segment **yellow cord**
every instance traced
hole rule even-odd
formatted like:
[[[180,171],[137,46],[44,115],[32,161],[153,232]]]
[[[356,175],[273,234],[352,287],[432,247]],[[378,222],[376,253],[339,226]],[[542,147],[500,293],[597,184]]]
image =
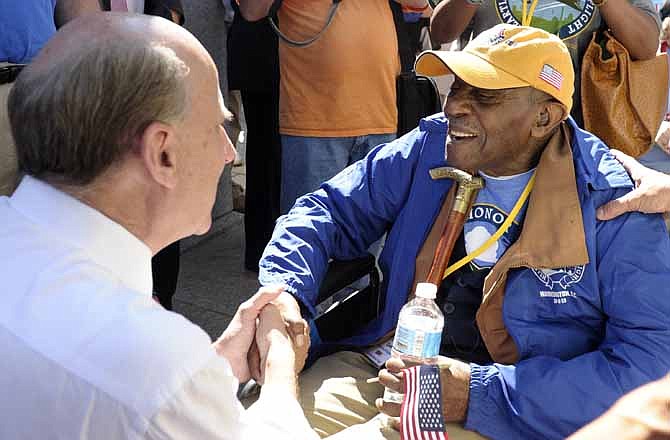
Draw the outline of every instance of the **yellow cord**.
[[[533,0],[531,4],[530,10],[528,10],[527,6],[527,0],[523,0],[522,7],[522,20],[521,22],[522,26],[530,26],[532,21],[535,10],[539,0]]]
[[[444,273],[443,279],[452,273],[468,263],[480,255],[501,237],[507,230],[512,223],[516,218],[519,212],[528,198],[533,187],[535,178],[535,173],[533,173],[522,193],[509,214],[507,218],[496,232],[484,243],[478,248],[470,254],[459,260],[447,268]]]

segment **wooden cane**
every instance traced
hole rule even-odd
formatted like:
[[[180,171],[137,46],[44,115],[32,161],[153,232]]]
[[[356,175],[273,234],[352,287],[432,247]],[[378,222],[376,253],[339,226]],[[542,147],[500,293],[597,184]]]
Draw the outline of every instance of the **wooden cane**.
[[[441,284],[445,270],[446,270],[455,244],[463,228],[468,213],[477,193],[484,185],[484,181],[479,177],[473,176],[464,171],[451,167],[443,167],[430,170],[431,178],[436,179],[450,178],[455,181],[457,188],[456,195],[445,226],[438,243],[434,258],[426,281],[432,283],[438,286]]]

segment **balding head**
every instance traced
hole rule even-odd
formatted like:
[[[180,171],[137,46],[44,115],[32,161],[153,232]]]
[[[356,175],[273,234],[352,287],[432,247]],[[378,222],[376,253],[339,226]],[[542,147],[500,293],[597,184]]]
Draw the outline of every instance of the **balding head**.
[[[64,26],[45,47],[31,65],[22,72],[9,97],[9,114],[21,170],[44,180],[71,185],[86,185],[122,158],[133,146],[142,130],[153,121],[173,122],[181,119],[189,103],[189,82],[185,81],[190,69],[200,69],[213,63],[206,51],[189,32],[164,19],[139,15],[100,13],[83,17]]]

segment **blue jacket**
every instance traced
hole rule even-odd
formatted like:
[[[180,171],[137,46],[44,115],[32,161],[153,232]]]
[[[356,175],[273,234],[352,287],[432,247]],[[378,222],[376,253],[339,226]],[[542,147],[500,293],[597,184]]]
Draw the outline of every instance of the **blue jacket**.
[[[496,439],[563,438],[599,415],[624,393],[667,372],[670,368],[670,244],[662,216],[631,213],[605,223],[595,219],[595,208],[631,190],[631,180],[599,139],[577,127],[571,119],[561,128],[565,142],[550,142],[540,160],[521,235],[492,270],[484,285],[484,298],[477,317],[484,342],[496,363],[489,365],[471,364],[470,396],[466,427]],[[386,299],[384,313],[343,344],[363,345],[373,343],[396,326],[399,310],[405,303],[415,275],[415,261],[448,192],[451,181],[430,179],[428,170],[445,165],[444,150],[448,121],[442,114],[422,120],[418,128],[392,143],[380,146],[311,193],[300,198],[289,214],[281,218],[260,263],[261,284],[284,283],[306,308],[309,320],[314,315],[314,302],[329,259],[350,259],[363,255],[370,244],[389,232],[379,259]],[[321,342],[313,330],[312,343],[318,348]]]

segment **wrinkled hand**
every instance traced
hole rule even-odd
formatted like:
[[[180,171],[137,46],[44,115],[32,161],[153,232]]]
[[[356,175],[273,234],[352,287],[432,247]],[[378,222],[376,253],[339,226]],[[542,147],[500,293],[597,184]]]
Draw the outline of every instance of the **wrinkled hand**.
[[[626,212],[637,211],[645,213],[659,213],[670,212],[670,176],[645,167],[630,156],[618,150],[611,150],[614,155],[622,164],[631,177],[635,185],[635,189],[627,194],[598,208],[596,217],[600,220],[608,220],[616,217]]]
[[[663,378],[638,388],[632,391],[621,398],[603,415],[571,436],[568,440],[597,440],[605,438],[615,438],[621,440],[635,440],[670,439],[670,374]]]
[[[450,358],[439,356],[438,363],[440,370],[440,377],[442,397],[443,414],[446,422],[461,422],[466,419],[469,396],[470,368],[468,364]],[[404,393],[404,376],[402,370],[411,366],[406,364],[401,359],[391,358],[386,364],[386,369],[382,369],[378,376],[381,384],[399,393]],[[377,409],[391,417],[399,417],[401,404],[384,401],[380,398],[376,400]]]
[[[670,154],[670,122],[667,120],[662,121],[662,122],[656,137],[655,141],[662,150],[668,154]]]
[[[248,381],[251,377],[247,356],[256,333],[256,321],[263,307],[278,297],[283,292],[284,286],[266,286],[261,288],[249,299],[241,304],[229,325],[214,344],[217,353],[225,357],[231,365],[234,374],[241,383]]]
[[[299,305],[296,299],[289,292],[282,292],[276,299],[272,301],[279,309],[288,331],[294,343],[298,347],[308,347],[310,343],[309,336],[309,327],[306,321],[302,318]]]
[[[306,321],[302,318],[297,300],[289,292],[282,292],[272,303],[277,307],[281,315],[296,352],[296,366],[300,368],[295,373],[300,372],[304,366],[310,344],[309,331],[309,327]],[[251,376],[259,383],[263,383],[263,377],[261,357],[259,352],[259,348],[254,343],[249,352],[248,361],[250,368]]]
[[[415,364],[406,363],[402,360],[397,358],[390,358],[385,365],[386,368],[379,371],[378,376],[380,384],[398,393],[404,393],[404,375],[402,370]],[[385,414],[390,417],[389,425],[399,431],[399,419],[401,408],[401,404],[384,400],[382,397],[375,400],[375,405],[380,412]]]
[[[289,367],[295,376],[302,370],[306,357],[307,349],[301,349],[297,350],[290,336],[279,307],[272,302],[262,310],[259,316],[255,340],[256,342],[255,346],[259,357],[260,369],[260,375],[256,380],[262,384],[265,380],[265,370],[267,366],[267,359],[268,353],[272,344],[282,344],[286,349],[290,350],[282,357],[282,361],[286,361],[290,363]]]

